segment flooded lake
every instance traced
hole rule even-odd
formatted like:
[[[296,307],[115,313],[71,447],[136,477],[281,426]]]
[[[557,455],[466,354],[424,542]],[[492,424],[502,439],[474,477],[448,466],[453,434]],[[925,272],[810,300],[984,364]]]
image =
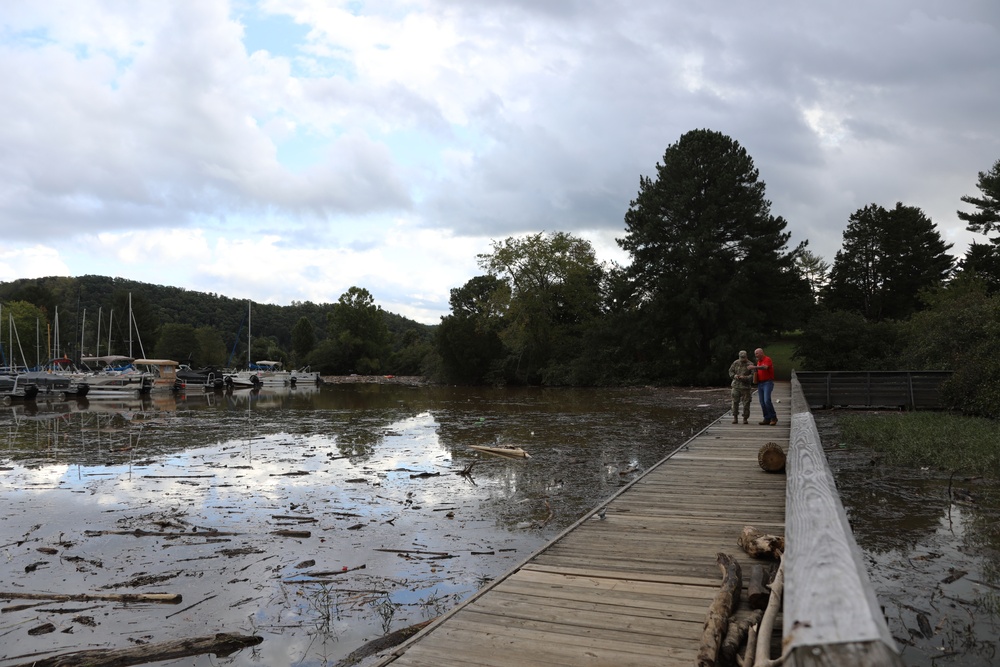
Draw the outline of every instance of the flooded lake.
[[[515,565],[729,409],[728,390],[642,389],[629,390],[497,389],[354,384],[215,394],[158,395],[143,401],[42,402],[0,408],[0,553],[0,667],[48,655],[84,649],[135,647],[223,632],[264,637],[263,643],[225,658],[187,657],[158,665],[334,665],[366,641],[438,615]],[[521,446],[531,457],[514,459],[474,451],[472,446]],[[181,596],[174,604],[113,599],[116,594],[161,593]],[[89,595],[88,599],[38,600],[38,594]]]
[[[1000,664],[1000,529],[1000,483],[997,479],[965,478],[960,471],[890,466],[864,447],[847,448],[838,437],[837,411],[817,411],[814,415],[844,505],[891,632],[908,667],[975,667]]]

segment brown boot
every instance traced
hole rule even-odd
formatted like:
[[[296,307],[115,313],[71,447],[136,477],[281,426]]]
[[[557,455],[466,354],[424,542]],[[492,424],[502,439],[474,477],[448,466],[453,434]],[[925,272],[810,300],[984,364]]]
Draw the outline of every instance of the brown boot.
[[[743,420],[743,424],[748,424],[748,418],[745,417]]]
[[[736,417],[734,417],[732,423],[734,424],[738,424],[738,418]]]

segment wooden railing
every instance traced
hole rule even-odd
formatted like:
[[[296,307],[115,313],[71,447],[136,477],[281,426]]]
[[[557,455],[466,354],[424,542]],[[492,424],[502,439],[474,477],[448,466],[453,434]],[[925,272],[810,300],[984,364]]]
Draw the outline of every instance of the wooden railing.
[[[783,643],[788,656],[785,664],[795,666],[877,666],[902,667],[903,663],[875,595],[824,454],[816,426],[797,374],[793,371],[791,385],[791,408],[790,441],[787,455],[786,522],[785,533],[787,550],[784,557]]]
[[[852,371],[820,372],[800,371],[795,373],[810,407],[884,407],[914,410],[923,409],[939,409],[943,407],[940,392],[942,383],[951,376],[952,371]]]

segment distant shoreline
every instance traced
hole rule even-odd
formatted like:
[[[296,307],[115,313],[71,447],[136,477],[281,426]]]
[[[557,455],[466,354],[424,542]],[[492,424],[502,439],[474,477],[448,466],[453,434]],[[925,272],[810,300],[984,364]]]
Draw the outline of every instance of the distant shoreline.
[[[421,386],[435,384],[423,376],[404,376],[382,375],[352,375],[346,376],[338,375],[336,376],[322,376],[323,382],[327,384],[394,384],[412,386]]]

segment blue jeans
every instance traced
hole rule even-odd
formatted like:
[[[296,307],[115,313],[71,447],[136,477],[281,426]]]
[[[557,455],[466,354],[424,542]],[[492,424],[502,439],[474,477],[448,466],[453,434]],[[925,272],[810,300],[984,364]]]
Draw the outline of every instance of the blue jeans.
[[[773,381],[769,380],[758,383],[758,395],[759,401],[763,414],[763,420],[771,421],[777,419],[775,411],[772,402],[771,397],[774,385]]]

